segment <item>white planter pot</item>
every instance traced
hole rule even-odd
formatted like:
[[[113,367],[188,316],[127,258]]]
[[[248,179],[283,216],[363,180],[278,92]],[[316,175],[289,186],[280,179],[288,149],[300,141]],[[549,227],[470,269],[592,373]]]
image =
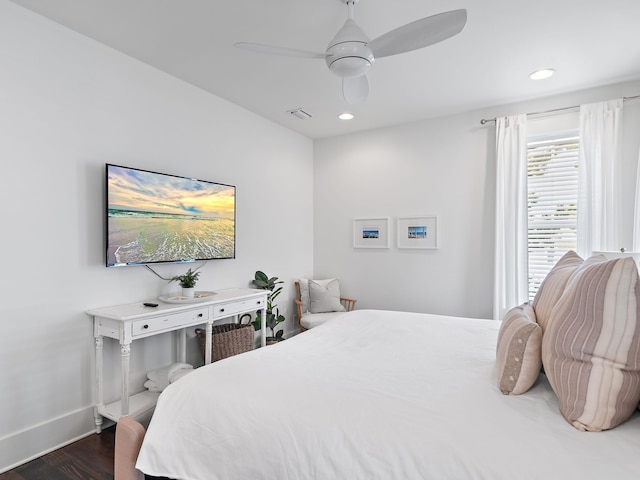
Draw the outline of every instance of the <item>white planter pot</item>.
[[[192,299],[194,298],[195,288],[182,288],[182,296],[188,299]]]

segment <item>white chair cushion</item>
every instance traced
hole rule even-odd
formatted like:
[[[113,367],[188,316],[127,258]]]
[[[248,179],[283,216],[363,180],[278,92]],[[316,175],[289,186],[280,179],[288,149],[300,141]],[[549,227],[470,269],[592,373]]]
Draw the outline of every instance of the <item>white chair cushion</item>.
[[[319,313],[315,314],[309,313],[304,314],[300,320],[300,324],[306,329],[310,329],[316,327],[337,316],[345,312],[329,312],[327,313]]]

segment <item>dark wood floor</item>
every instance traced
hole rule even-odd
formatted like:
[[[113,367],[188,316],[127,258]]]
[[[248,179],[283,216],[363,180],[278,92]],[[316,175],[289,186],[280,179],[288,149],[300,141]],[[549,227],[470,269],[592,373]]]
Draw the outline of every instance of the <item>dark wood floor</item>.
[[[100,435],[94,434],[18,467],[0,475],[0,480],[113,480],[113,462],[115,439],[115,427],[111,427],[104,430]]]

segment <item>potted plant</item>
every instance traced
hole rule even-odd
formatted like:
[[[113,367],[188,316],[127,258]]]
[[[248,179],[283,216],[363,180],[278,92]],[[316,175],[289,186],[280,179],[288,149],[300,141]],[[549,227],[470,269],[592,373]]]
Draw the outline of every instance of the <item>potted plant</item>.
[[[267,336],[267,344],[272,344],[284,340],[282,328],[276,332],[276,327],[281,323],[285,321],[285,317],[279,314],[279,311],[274,301],[282,291],[282,287],[277,285],[285,282],[278,280],[278,277],[268,277],[263,271],[256,271],[254,280],[251,281],[255,286],[261,289],[268,290],[272,293],[268,294],[266,314],[266,325],[271,331],[271,336]],[[256,332],[261,329],[261,310],[259,310],[255,319],[252,323]]]
[[[194,298],[195,285],[201,272],[197,272],[197,269],[193,271],[190,267],[189,269],[185,274],[172,277],[170,282],[175,281],[179,282],[179,283],[182,288],[182,296],[190,299]]]

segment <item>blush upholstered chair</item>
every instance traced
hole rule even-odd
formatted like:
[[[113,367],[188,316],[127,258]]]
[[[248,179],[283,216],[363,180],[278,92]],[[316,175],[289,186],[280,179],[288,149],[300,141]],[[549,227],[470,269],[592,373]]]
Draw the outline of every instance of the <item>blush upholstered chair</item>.
[[[128,416],[124,416],[119,419],[116,426],[114,461],[114,480],[145,480],[144,474],[135,468],[136,461],[145,435],[145,427],[132,418]]]
[[[345,312],[351,311],[355,308],[356,300],[354,299],[340,296],[339,283],[338,279],[317,280],[301,279],[295,282],[296,292],[295,304],[296,303],[298,323],[300,330],[304,331],[319,325]]]

